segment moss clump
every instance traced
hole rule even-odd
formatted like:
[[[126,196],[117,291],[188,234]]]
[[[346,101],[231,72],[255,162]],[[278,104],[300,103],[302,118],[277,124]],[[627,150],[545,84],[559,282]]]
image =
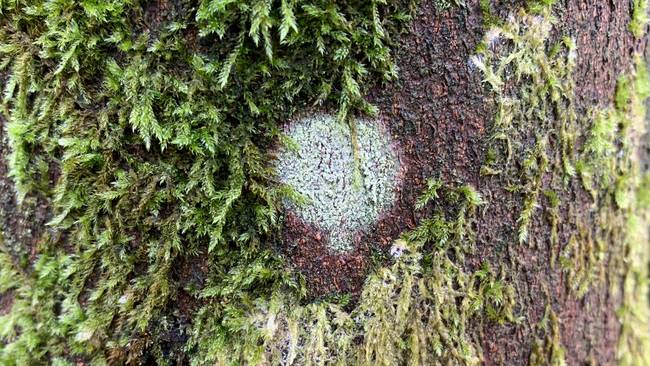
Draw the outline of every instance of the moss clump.
[[[482,318],[496,322],[514,321],[514,288],[504,284],[504,274],[497,274],[487,263],[473,273],[463,269],[463,257],[473,248],[473,236],[470,229],[476,209],[484,203],[479,194],[471,186],[445,187],[432,181],[420,202],[433,211],[433,215],[422,221],[415,230],[404,233],[396,243],[402,250],[396,252],[393,264],[380,269],[366,280],[361,297],[354,306],[326,301],[302,305],[294,298],[279,290],[269,301],[252,301],[249,306],[238,311],[238,324],[247,324],[229,338],[213,339],[200,336],[214,330],[209,311],[197,320],[202,324],[192,341],[198,345],[202,363],[234,364],[363,365],[429,364],[438,365],[458,364],[479,365],[481,358],[479,349],[468,332],[469,320]],[[455,209],[451,216],[444,214],[441,208],[447,206]],[[438,197],[432,204],[427,197]]]
[[[556,44],[549,44],[550,33],[555,21],[551,9],[552,2],[535,3],[529,11],[521,10],[507,21],[493,24],[478,49],[477,54],[470,59],[471,64],[483,73],[485,82],[496,95],[497,110],[491,138],[496,141],[493,148],[502,154],[494,152],[481,170],[483,175],[502,174],[512,177],[521,177],[518,182],[513,182],[512,190],[521,192],[523,199],[523,207],[518,219],[520,244],[529,240],[528,229],[539,206],[538,202],[543,191],[542,176],[553,168],[550,154],[552,149],[559,150],[562,171],[558,173],[571,177],[576,174],[572,162],[573,131],[576,127],[576,115],[573,105],[573,81],[572,76],[577,56],[575,42],[568,37]],[[549,146],[549,130],[560,141],[560,146]],[[512,161],[516,156],[525,156],[522,162]]]
[[[464,5],[464,0],[434,0],[433,4],[436,9],[440,12],[445,11],[449,9],[453,6],[459,6]]]
[[[548,44],[550,31],[555,21],[550,8],[553,1],[531,2],[529,11],[523,11],[506,22],[491,19],[492,27],[470,62],[483,73],[485,82],[496,95],[497,108],[491,150],[481,171],[483,175],[505,174],[509,177],[523,177],[509,188],[513,191],[523,193],[522,211],[519,217],[519,242],[530,240],[528,231],[542,194],[548,203],[546,210],[550,225],[551,265],[555,265],[557,259],[566,275],[570,294],[581,297],[597,282],[614,284],[614,294],[620,289],[616,285],[623,279],[623,304],[618,313],[622,323],[618,352],[619,363],[632,365],[649,363],[647,295],[648,265],[647,244],[648,210],[645,204],[643,178],[639,155],[646,135],[645,102],[650,95],[648,72],[644,63],[638,60],[635,72],[620,78],[617,86],[614,105],[609,108],[593,108],[585,118],[577,118],[574,103],[573,71],[577,55],[574,41],[566,37],[556,44]],[[557,320],[546,340],[534,346],[530,364],[563,364],[563,351],[558,337]],[[579,185],[591,193],[593,204],[590,212],[581,214],[573,202],[562,202],[560,193]],[[566,208],[574,230],[566,242],[560,242],[557,231],[561,207]],[[639,32],[644,32],[647,1],[635,2],[635,17]],[[547,172],[554,176],[549,186],[541,181]],[[521,162],[512,161],[512,156],[525,156]],[[563,185],[552,184],[559,176]],[[562,248],[558,259],[554,247]]]
[[[577,221],[578,229],[564,248],[560,260],[574,285],[571,289],[579,296],[583,295],[594,281],[607,278],[615,295],[622,292],[622,304],[617,313],[621,322],[621,332],[618,345],[617,356],[620,365],[641,365],[650,362],[648,327],[650,320],[650,309],[648,305],[648,266],[650,262],[648,251],[648,228],[650,224],[650,209],[645,198],[647,189],[646,182],[647,172],[643,171],[640,154],[644,145],[643,139],[647,137],[646,112],[645,104],[650,95],[650,81],[646,64],[638,57],[635,70],[619,79],[613,105],[608,108],[593,110],[589,116],[591,124],[584,133],[585,143],[576,162],[577,171],[585,189],[591,192],[594,203],[592,208],[596,218],[594,231],[585,221]]]
[[[558,261],[570,279],[571,290],[581,298],[593,282],[604,279],[604,267],[609,257],[618,252],[615,242],[601,227],[622,227],[621,223],[606,217],[612,210],[600,212],[602,224],[595,228],[591,219],[576,213],[577,208],[570,202],[561,202],[559,194],[579,185],[579,178],[584,187],[592,193],[594,207],[611,206],[599,196],[615,183],[624,185],[625,178],[613,173],[619,163],[613,157],[621,152],[615,141],[621,138],[619,132],[620,126],[630,124],[622,113],[606,110],[592,111],[588,117],[579,119],[575,110],[573,72],[578,54],[574,41],[567,36],[555,44],[549,44],[549,36],[555,22],[550,3],[539,2],[506,22],[493,24],[471,61],[484,75],[484,81],[496,94],[497,109],[492,136],[495,142],[482,170],[483,175],[503,174],[514,178],[510,190],[522,193],[522,208],[518,218],[520,243],[529,241],[529,228],[541,206],[541,197],[548,201],[545,210],[550,223],[551,267]],[[576,229],[563,244],[558,241],[557,229],[560,206],[569,210],[572,223]],[[624,77],[617,88],[616,106],[628,105],[630,96],[625,94],[635,91]],[[542,179],[547,174],[562,182],[543,184]],[[577,141],[587,140],[579,149]],[[522,161],[515,161],[514,156],[523,156]],[[618,194],[620,201],[626,195]]]
[[[629,27],[630,30],[637,39],[642,38],[646,33],[646,28],[648,21],[648,13],[650,4],[648,0],[634,0],[633,3],[632,14],[632,18]]]
[[[287,135],[299,147],[295,150],[284,146],[279,154],[277,169],[280,180],[295,190],[306,201],[298,204],[287,201],[287,208],[296,213],[305,223],[324,230],[329,237],[328,245],[331,250],[342,252],[353,248],[353,238],[359,231],[376,222],[382,212],[391,206],[398,182],[398,158],[391,145],[390,137],[378,122],[361,119],[355,119],[352,123],[354,130],[347,124],[340,124],[333,117],[326,115],[316,115],[293,122],[288,128]],[[356,142],[356,150],[353,142],[353,135]]]
[[[51,233],[34,249],[36,264],[7,269],[3,283],[14,283],[14,306],[2,321],[0,364],[32,364],[49,360],[92,360],[95,364],[151,359],[163,364],[179,358],[194,359],[197,348],[183,346],[188,334],[204,325],[186,320],[207,311],[199,306],[205,303],[216,326],[197,338],[224,339],[244,325],[236,324],[238,310],[254,299],[264,299],[277,287],[298,288],[298,282],[266,245],[279,223],[277,208],[287,192],[275,182],[274,171],[266,152],[280,132],[278,126],[298,109],[325,102],[339,111],[338,118],[346,121],[349,111],[374,112],[361,96],[371,80],[391,80],[396,74],[389,44],[409,16],[409,3],[374,1],[335,2],[255,1],[73,1],[20,0],[0,2],[0,66],[4,88],[1,112],[11,139],[10,169],[20,197],[37,193],[49,197],[52,203]],[[172,306],[179,297],[186,308]],[[182,267],[194,261],[200,269]]]
[[[565,350],[561,343],[560,325],[557,316],[551,306],[547,306],[544,316],[539,325],[547,336],[542,340],[538,340],[534,343],[532,352],[529,358],[529,366],[565,366]],[[550,322],[550,331],[548,328]]]
[[[646,132],[645,115],[645,100],[650,96],[648,72],[644,63],[637,59],[635,70],[619,78],[612,107],[591,109],[585,120],[586,129],[580,131],[579,138],[585,142],[574,159],[577,174],[584,189],[590,192],[593,200],[592,211],[596,217],[595,224],[577,216],[574,223],[577,229],[562,250],[560,261],[573,283],[572,289],[580,296],[584,295],[594,281],[603,282],[608,275],[611,284],[618,282],[623,262],[629,259],[628,249],[624,244],[626,235],[634,235],[628,228],[628,221],[636,215],[645,216],[644,212],[636,201],[640,183],[644,174],[640,166],[640,153]]]
[[[648,251],[650,219],[650,208],[647,204],[647,171],[643,171],[641,150],[647,137],[646,101],[650,96],[650,79],[646,65],[639,56],[634,73],[619,78],[614,107],[599,112],[599,117],[593,124],[585,153],[581,174],[587,187],[598,187],[596,197],[599,209],[600,238],[608,241],[610,250],[616,254],[610,264],[611,283],[619,283],[619,275],[623,278],[622,288],[614,287],[615,291],[622,291],[623,302],[617,314],[621,322],[621,334],[619,340],[617,355],[620,365],[642,365],[650,362],[650,339],[649,335],[650,311],[648,304],[648,286],[650,255]]]

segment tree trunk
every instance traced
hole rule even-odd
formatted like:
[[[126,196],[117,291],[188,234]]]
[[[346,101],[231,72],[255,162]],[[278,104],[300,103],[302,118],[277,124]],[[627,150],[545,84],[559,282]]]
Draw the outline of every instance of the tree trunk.
[[[354,23],[358,3],[338,4],[352,25],[365,30],[348,44],[346,64],[336,64],[329,85],[332,95],[320,99],[314,83],[331,71],[312,59],[322,53],[308,51],[299,59],[299,47],[317,48],[310,38],[294,38],[285,5],[294,4],[296,37],[302,26],[321,33],[308,8],[295,5],[302,2],[268,2],[273,31],[283,35],[273,43],[238,19],[253,6],[231,10],[220,21],[226,32],[221,38],[201,32],[217,23],[201,22],[201,1],[148,1],[127,10],[86,10],[81,31],[100,34],[97,48],[90,47],[66,59],[65,51],[91,41],[64,43],[65,36],[46,33],[57,27],[74,34],[69,22],[83,12],[72,5],[61,11],[62,24],[30,24],[48,14],[0,21],[7,62],[1,78],[7,92],[0,112],[0,360],[7,364],[68,362],[72,364],[485,364],[486,365],[650,365],[650,187],[645,101],[649,97],[647,0],[467,1],[423,1],[411,10],[413,17],[399,29],[391,18],[406,3],[383,5],[378,0],[367,14],[384,19],[381,33],[371,23]],[[343,122],[363,185],[370,179],[364,164],[366,121],[386,134],[396,170],[387,178],[390,201],[345,234],[341,246],[332,248],[336,230],[352,227],[353,212],[288,203],[286,185],[304,195],[283,168],[300,158],[285,149],[279,130],[291,135],[310,116],[331,116],[330,125]],[[354,47],[373,41],[389,44],[398,69],[396,80],[381,81],[383,64]],[[368,78],[357,77],[365,96],[357,98],[346,88],[346,74],[355,57],[368,67]],[[149,36],[142,47],[103,43],[110,37],[126,37],[119,26],[127,18],[132,31]],[[164,37],[173,20],[189,22],[181,32],[182,47]],[[270,58],[264,42],[271,42],[275,60],[291,60],[297,69],[269,61],[267,70],[250,60]],[[116,17],[116,34],[86,25],[103,17]],[[177,72],[174,65],[196,65],[197,60],[177,54],[205,55],[201,71]],[[290,81],[308,80],[290,97],[276,96]],[[318,157],[328,153],[328,139],[310,145]],[[333,206],[348,204],[340,187],[334,191]],[[339,222],[326,227],[325,219],[342,214]],[[0,5],[6,14],[19,12],[12,5]],[[148,105],[155,122],[145,126]],[[45,43],[59,42],[67,47],[56,50]],[[314,74],[309,79],[296,78],[298,71]],[[112,63],[89,69],[110,56]],[[210,121],[211,99],[218,117]]]
[[[556,314],[559,325],[556,342],[567,351],[564,356],[567,364],[615,364],[620,358],[616,353],[622,327],[616,313],[621,306],[621,295],[614,288],[618,278],[601,274],[617,271],[614,258],[607,259],[593,268],[588,263],[593,253],[579,251],[570,261],[584,261],[578,271],[595,271],[599,279],[589,280],[588,290],[572,291],[576,277],[567,266],[553,264],[571,244],[575,236],[586,243],[583,248],[597,244],[599,219],[595,205],[606,204],[593,199],[578,180],[571,179],[568,185],[560,169],[549,169],[542,174],[538,189],[542,192],[555,191],[561,203],[554,210],[549,199],[540,194],[525,243],[519,243],[517,232],[528,192],[510,189],[521,180],[522,168],[509,170],[510,174],[484,175],[481,170],[494,143],[495,102],[482,73],[467,64],[487,32],[479,5],[471,0],[464,11],[437,13],[434,3],[422,4],[409,34],[402,38],[399,54],[400,78],[388,91],[376,91],[373,95],[381,111],[385,113],[409,158],[408,189],[402,200],[404,207],[398,223],[409,226],[414,199],[422,190],[423,177],[439,176],[445,183],[468,182],[482,193],[488,203],[478,216],[475,230],[477,237],[476,250],[464,263],[474,270],[485,260],[498,268],[502,265],[517,293],[517,315],[526,318],[520,323],[505,325],[491,323],[475,325],[485,364],[527,364],[536,340],[549,336],[538,325],[551,309]],[[596,109],[612,105],[619,77],[630,72],[635,54],[643,54],[647,40],[634,38],[628,30],[632,10],[628,2],[577,1],[561,1],[555,6],[557,19],[553,24],[547,47],[566,36],[575,39],[578,57],[571,77],[575,83],[574,107],[582,129],[592,123],[587,116]],[[522,146],[516,148],[510,164],[521,164],[542,134],[551,136],[546,147],[551,165],[561,165],[555,152],[562,149],[557,124],[537,122],[538,126],[519,123],[516,134]],[[498,7],[500,17],[504,19],[513,14],[516,19],[522,3],[508,4]],[[610,257],[623,255],[621,243],[611,238],[604,255]],[[504,88],[520,88],[522,84],[509,77]],[[576,137],[575,145],[582,145],[584,136]],[[523,98],[515,90],[507,95]],[[552,230],[557,230],[557,239],[553,241]],[[553,112],[547,118],[562,118]],[[498,169],[508,172],[508,168],[498,164]],[[649,248],[647,241],[642,244],[646,252]],[[496,39],[494,48],[504,41]],[[507,57],[508,50],[498,56]]]

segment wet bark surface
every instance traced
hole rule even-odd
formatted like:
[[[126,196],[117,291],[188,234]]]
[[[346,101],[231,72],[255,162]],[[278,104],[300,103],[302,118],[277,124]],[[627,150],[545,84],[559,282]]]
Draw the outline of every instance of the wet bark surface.
[[[313,251],[313,243],[321,239],[306,236],[300,252],[290,255],[305,275],[312,290],[317,294],[343,290],[357,294],[370,267],[367,254],[376,248],[385,253],[391,242],[404,230],[412,229],[427,213],[414,211],[415,200],[423,190],[427,178],[438,178],[448,185],[469,184],[477,188],[488,202],[476,225],[477,242],[476,251],[467,261],[468,270],[474,270],[486,260],[495,268],[505,268],[518,293],[518,313],[524,320],[519,324],[499,325],[478,321],[473,328],[482,350],[485,365],[522,365],[528,363],[533,343],[547,334],[538,325],[550,304],[560,323],[561,344],[566,350],[566,361],[568,365],[614,363],[619,326],[615,312],[621,300],[609,292],[612,284],[603,281],[594,283],[584,297],[578,298],[569,291],[569,279],[559,266],[551,266],[551,256],[557,257],[572,235],[578,232],[577,223],[592,228],[596,221],[590,196],[576,180],[563,190],[562,178],[549,173],[544,176],[542,189],[556,188],[562,202],[560,207],[559,246],[550,245],[550,224],[543,210],[549,204],[541,198],[539,212],[532,223],[529,243],[519,244],[517,237],[517,219],[522,207],[522,195],[506,190],[515,178],[506,176],[480,177],[480,169],[485,159],[494,113],[494,106],[488,90],[481,82],[482,75],[467,63],[486,31],[478,1],[468,1],[463,9],[452,9],[441,12],[430,2],[422,3],[409,33],[401,38],[398,59],[400,78],[393,84],[378,88],[370,94],[372,101],[379,106],[381,117],[391,128],[391,133],[400,146],[405,177],[393,209],[360,240],[361,245],[348,257],[331,258],[323,251]],[[569,36],[577,41],[578,57],[575,75],[577,112],[584,117],[590,109],[611,105],[619,76],[629,71],[635,53],[643,52],[643,42],[636,41],[628,30],[631,8],[625,4],[608,1],[567,0],[557,6],[557,22],[554,28],[554,39]],[[493,4],[501,19],[515,13],[522,3]],[[309,261],[308,267],[299,261]]]
[[[506,190],[513,177],[481,177],[479,171],[484,160],[494,113],[489,94],[481,83],[481,74],[468,66],[468,59],[485,32],[482,15],[477,1],[469,1],[464,9],[438,13],[433,4],[422,3],[409,35],[403,37],[399,56],[400,80],[387,90],[374,92],[374,98],[404,150],[409,168],[398,204],[396,227],[407,228],[417,221],[413,216],[413,203],[427,177],[440,177],[446,184],[468,183],[477,188],[488,202],[476,225],[477,251],[466,263],[470,270],[476,269],[482,261],[489,261],[493,267],[505,266],[518,292],[518,315],[526,318],[518,325],[475,324],[486,365],[527,364],[534,340],[545,337],[536,325],[543,317],[548,303],[559,317],[562,346],[566,348],[566,361],[568,365],[614,363],[619,327],[615,312],[621,300],[610,293],[610,282],[594,283],[585,296],[579,299],[570,294],[568,280],[559,267],[552,268],[549,261],[554,251],[556,256],[563,248],[550,246],[550,224],[543,214],[537,215],[531,227],[530,243],[519,245],[517,238],[517,219],[522,203],[521,195]],[[558,11],[554,37],[571,36],[577,41],[578,59],[575,75],[577,112],[584,116],[590,109],[611,105],[619,76],[629,71],[635,53],[643,51],[643,42],[636,41],[628,30],[631,8],[625,3],[606,1],[567,0],[555,7]],[[590,228],[596,224],[590,196],[575,182],[561,192],[559,242],[562,247],[578,229],[575,223],[580,222]],[[517,10],[520,4],[494,4],[502,18]],[[550,172],[543,180],[543,189],[562,186],[561,177],[553,177]]]
[[[480,170],[485,158],[494,111],[491,96],[481,81],[481,74],[469,66],[468,60],[485,33],[484,20],[477,0],[469,0],[462,9],[438,10],[432,2],[422,2],[409,32],[401,37],[397,58],[400,69],[399,80],[392,84],[376,88],[369,97],[380,108],[380,118],[386,122],[399,146],[404,177],[394,205],[377,223],[358,238],[358,246],[347,256],[330,255],[316,231],[289,223],[291,238],[303,237],[303,243],[288,252],[294,263],[306,277],[314,296],[336,293],[358,294],[365,278],[374,263],[371,253],[379,253],[380,262],[386,260],[388,248],[401,232],[412,228],[428,213],[414,211],[415,200],[422,191],[427,178],[435,177],[450,185],[469,183],[478,189],[489,203],[482,211],[475,228],[477,236],[476,252],[467,261],[468,270],[476,269],[484,260],[492,263],[493,267],[506,266],[518,293],[518,315],[526,318],[519,324],[499,325],[481,322],[473,325],[486,365],[527,365],[533,342],[544,335],[534,326],[543,318],[547,303],[558,313],[567,365],[614,363],[619,327],[615,312],[620,300],[609,293],[609,283],[594,284],[583,299],[575,299],[567,290],[567,280],[559,268],[552,269],[549,263],[552,251],[558,253],[562,249],[550,246],[548,222],[543,215],[538,215],[531,228],[532,243],[521,245],[517,242],[517,216],[521,209],[521,195],[507,191],[508,177],[480,177]],[[557,36],[568,35],[576,38],[578,49],[578,65],[575,76],[577,110],[583,114],[592,106],[606,106],[612,102],[618,76],[630,68],[634,53],[645,51],[645,43],[635,41],[628,30],[631,10],[627,2],[604,0],[564,0],[558,6]],[[5,160],[9,153],[4,120],[0,117],[0,171],[0,221],[5,245],[11,250],[25,247],[32,259],[49,214],[47,203],[33,197],[21,206],[17,203]],[[588,225],[595,219],[589,209],[591,202],[587,193],[575,186],[564,192],[563,202],[573,202],[572,208],[561,206],[560,243],[565,243],[577,229],[570,218],[577,215]],[[499,16],[504,17],[522,5],[523,1],[505,2],[495,5]],[[0,315],[11,304],[9,294],[0,298]],[[546,187],[559,183],[549,175],[544,180]],[[190,297],[183,295],[180,304],[191,303]]]

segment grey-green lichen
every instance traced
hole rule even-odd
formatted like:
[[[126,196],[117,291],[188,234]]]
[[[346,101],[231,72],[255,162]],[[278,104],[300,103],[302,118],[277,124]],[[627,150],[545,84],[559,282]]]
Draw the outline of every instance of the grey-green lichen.
[[[389,208],[395,196],[395,189],[398,183],[399,161],[388,134],[377,121],[362,119],[354,119],[348,124],[339,123],[334,116],[320,114],[304,118],[294,122],[288,128],[287,135],[297,146],[284,146],[278,156],[277,170],[281,182],[290,186],[303,198],[304,202],[297,203],[290,201],[284,202],[288,209],[296,213],[306,224],[313,225],[323,230],[329,235],[328,245],[333,251],[349,251],[353,245],[353,237],[360,230],[376,222],[382,212]]]

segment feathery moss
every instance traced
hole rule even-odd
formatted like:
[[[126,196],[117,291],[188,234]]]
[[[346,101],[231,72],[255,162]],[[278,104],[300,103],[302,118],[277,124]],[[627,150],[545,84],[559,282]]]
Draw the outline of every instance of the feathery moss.
[[[267,148],[280,135],[278,124],[296,111],[318,103],[338,111],[338,120],[345,121],[350,113],[373,113],[375,109],[362,98],[363,92],[375,81],[394,79],[397,69],[391,58],[391,39],[409,19],[410,2],[361,1],[341,2],[322,0],[307,3],[288,0],[277,1],[187,0],[135,1],[18,0],[0,2],[0,66],[4,87],[1,113],[6,120],[12,149],[9,166],[20,199],[34,192],[48,196],[52,203],[51,235],[41,240],[34,265],[16,266],[2,275],[8,283],[18,283],[11,312],[3,317],[0,363],[9,365],[81,358],[98,364],[153,359],[162,364],[172,362],[181,352],[195,358],[197,348],[171,345],[164,340],[174,338],[182,345],[194,329],[182,318],[207,312],[200,307],[182,315],[169,309],[180,295],[189,296],[195,304],[208,304],[211,320],[220,325],[201,336],[216,341],[244,326],[233,322],[240,307],[283,286],[302,294],[300,279],[289,273],[269,244],[279,223],[277,208],[287,190],[277,184],[272,165],[268,163]],[[182,263],[205,260],[203,275],[189,276]],[[190,325],[200,330],[202,322]]]
[[[518,181],[514,181],[512,189],[522,194],[523,206],[518,219],[520,244],[529,240],[528,228],[539,206],[538,202],[543,191],[542,176],[555,167],[551,153],[552,149],[560,149],[562,174],[569,178],[575,175],[575,169],[571,163],[572,155],[573,130],[577,127],[576,115],[573,105],[573,72],[577,55],[575,43],[571,38],[565,37],[558,43],[550,44],[550,33],[556,21],[552,13],[552,2],[535,3],[527,10],[521,10],[507,21],[495,22],[487,32],[475,55],[469,61],[484,75],[484,82],[495,94],[497,109],[491,139],[496,142],[492,145],[492,151],[481,170],[482,175],[505,174],[511,177],[521,177]],[[550,133],[561,142],[560,147],[549,147]],[[518,156],[526,156],[521,162],[513,160]]]
[[[540,322],[539,326],[543,329],[547,336],[542,340],[538,340],[534,343],[532,351],[529,358],[529,366],[566,366],[565,355],[565,350],[561,343],[561,337],[559,321],[550,304],[546,309],[544,316]],[[548,328],[550,322],[550,331]]]
[[[239,307],[229,320],[241,326],[229,337],[217,339],[203,336],[219,327],[209,309],[197,319],[201,325],[190,342],[196,345],[201,355],[200,363],[234,364],[371,365],[422,364],[445,365],[451,364],[478,365],[481,359],[480,350],[467,330],[471,319],[481,319],[499,323],[517,321],[513,311],[515,294],[512,286],[506,284],[507,274],[494,271],[487,262],[473,273],[463,269],[463,257],[473,249],[473,235],[470,229],[476,209],[484,203],[478,193],[470,186],[448,187],[433,183],[423,197],[439,197],[431,204],[425,198],[421,202],[433,211],[431,216],[421,221],[417,228],[404,234],[395,243],[401,250],[393,250],[393,264],[380,269],[366,280],[361,297],[354,306],[327,301],[300,304],[295,297],[279,291],[266,300],[255,299],[244,308]],[[455,206],[456,212],[450,216],[440,209],[446,205]]]

